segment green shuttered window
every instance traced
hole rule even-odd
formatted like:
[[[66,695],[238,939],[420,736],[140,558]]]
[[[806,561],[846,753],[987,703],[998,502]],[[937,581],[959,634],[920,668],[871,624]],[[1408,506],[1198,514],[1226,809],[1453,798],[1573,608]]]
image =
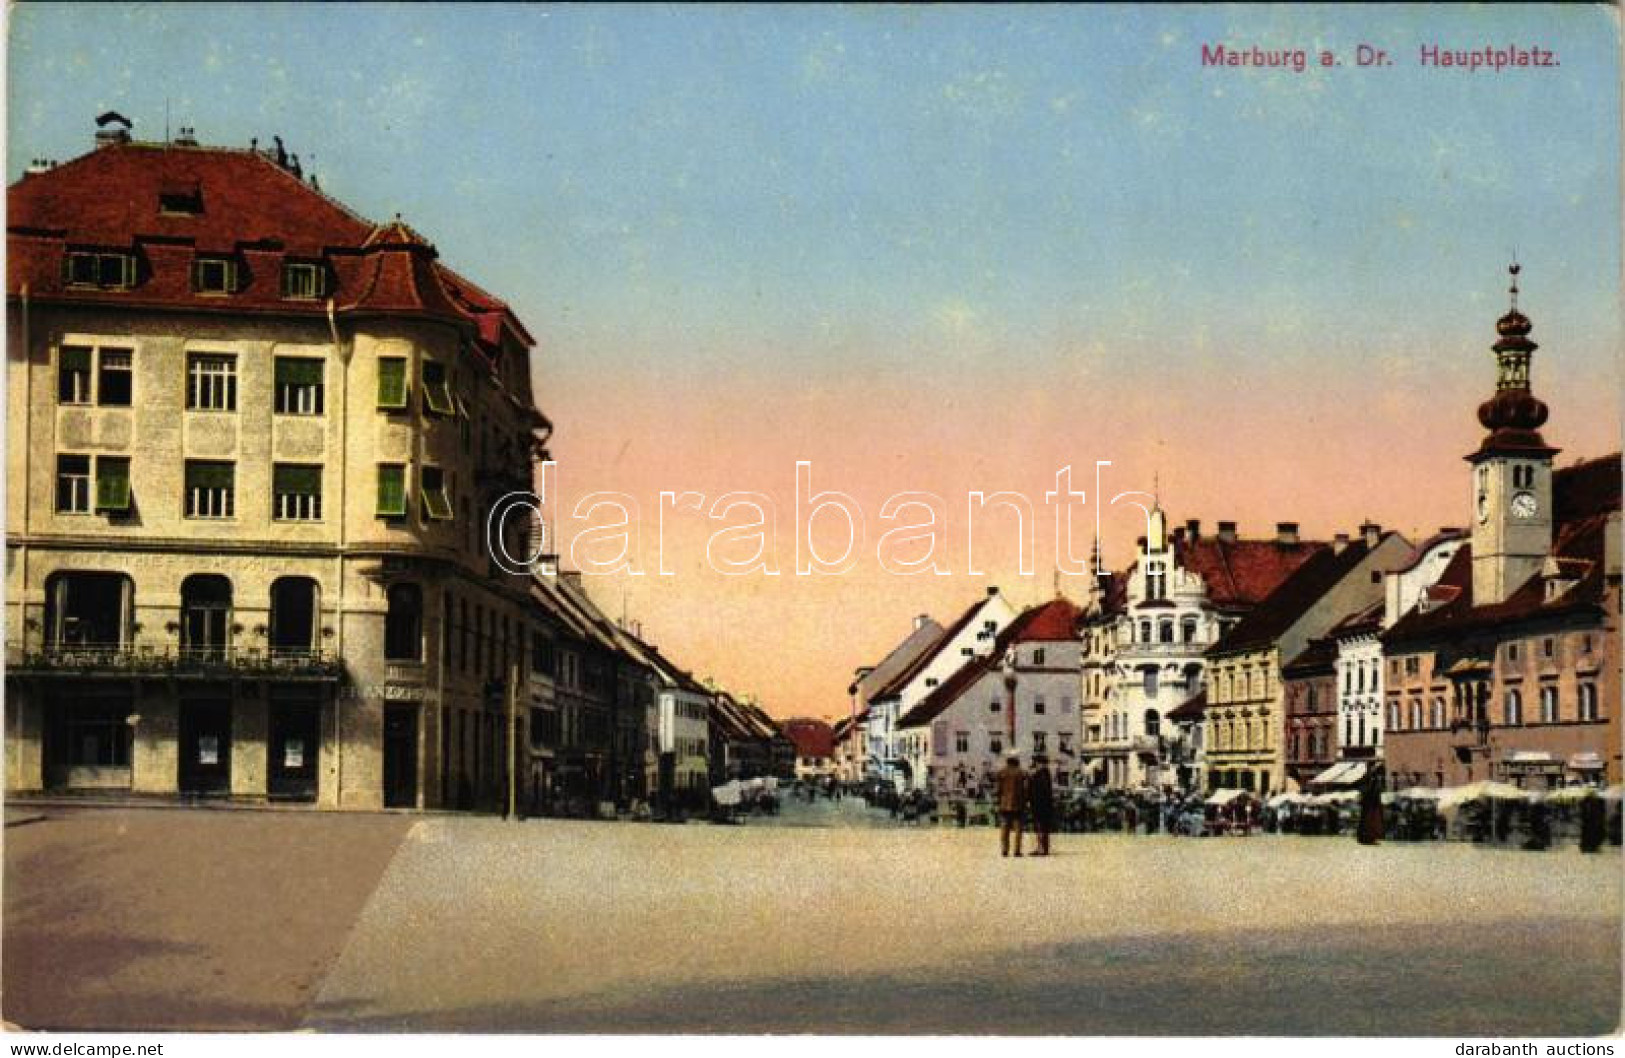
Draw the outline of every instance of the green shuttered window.
[[[379,464],[378,472],[377,514],[382,517],[404,517],[406,513],[406,495],[405,466],[398,464]]]
[[[111,511],[127,511],[130,506],[131,491],[130,484],[130,460],[126,457],[101,456],[97,458],[96,465],[97,509]]]
[[[406,371],[406,359],[397,357],[381,357],[378,361],[378,407],[388,409],[404,409],[407,405],[408,390]]]

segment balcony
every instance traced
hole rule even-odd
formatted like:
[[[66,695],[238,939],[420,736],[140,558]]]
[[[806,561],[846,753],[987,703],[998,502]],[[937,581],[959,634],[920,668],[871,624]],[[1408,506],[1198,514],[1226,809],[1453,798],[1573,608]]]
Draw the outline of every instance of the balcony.
[[[1178,642],[1174,643],[1148,642],[1135,643],[1131,642],[1120,644],[1117,649],[1117,657],[1121,659],[1135,657],[1185,657],[1197,662],[1202,658],[1205,648],[1200,644],[1193,642]]]
[[[7,674],[37,676],[195,677],[200,678],[334,679],[343,676],[343,663],[334,651],[319,649],[239,649],[163,647],[151,645],[79,644],[26,648],[12,642],[6,646]]]

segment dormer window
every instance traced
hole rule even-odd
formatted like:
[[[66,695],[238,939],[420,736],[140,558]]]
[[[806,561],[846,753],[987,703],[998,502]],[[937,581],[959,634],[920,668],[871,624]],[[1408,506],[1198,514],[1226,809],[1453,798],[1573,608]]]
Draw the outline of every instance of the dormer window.
[[[284,263],[282,271],[282,297],[292,299],[318,299],[326,294],[326,272],[321,264],[309,262],[290,262]]]
[[[65,283],[71,287],[89,287],[101,289],[128,289],[136,283],[136,262],[133,254],[114,251],[69,251],[65,261]]]
[[[192,272],[192,285],[195,293],[210,295],[226,295],[236,292],[238,273],[236,261],[223,257],[203,257],[193,261]]]
[[[180,181],[167,181],[159,187],[159,210],[160,214],[187,216],[198,215],[203,212],[201,185],[198,181],[178,180]]]

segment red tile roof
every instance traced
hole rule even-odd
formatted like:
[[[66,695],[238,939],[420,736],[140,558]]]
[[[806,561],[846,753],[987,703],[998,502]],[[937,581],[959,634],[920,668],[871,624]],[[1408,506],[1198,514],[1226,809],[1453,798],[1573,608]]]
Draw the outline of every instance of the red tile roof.
[[[780,729],[795,745],[797,755],[801,757],[828,758],[834,755],[834,731],[828,723],[814,719],[792,719],[781,722]]]
[[[1400,648],[1464,633],[1576,613],[1602,614],[1607,590],[1604,554],[1608,520],[1621,508],[1621,456],[1617,453],[1557,470],[1553,477],[1555,528],[1551,555],[1557,558],[1565,576],[1579,575],[1578,582],[1548,600],[1544,575],[1538,572],[1499,604],[1474,605],[1471,544],[1460,548],[1428,595],[1432,608],[1414,608],[1380,636],[1386,647]]]
[[[46,172],[27,175],[8,188],[8,293],[16,295],[26,286],[32,299],[215,312],[326,315],[326,302],[282,297],[280,266],[285,258],[327,262],[337,283],[332,295],[341,312],[382,311],[423,314],[472,329],[490,349],[498,348],[505,334],[526,347],[535,343],[508,306],[438,262],[431,244],[398,219],[381,226],[366,220],[255,150],[130,143],[99,148]],[[116,291],[68,286],[64,277],[64,254],[69,248],[125,250],[143,260],[133,289]],[[196,254],[231,255],[239,260],[239,289],[230,295],[201,294],[192,290],[190,265]],[[160,195],[178,193],[195,197],[200,210],[160,210]]]
[[[1270,643],[1287,631],[1318,601],[1367,557],[1370,550],[1363,539],[1350,542],[1339,551],[1325,548],[1317,550],[1259,605],[1252,610],[1210,649],[1211,653],[1220,655],[1250,649]]]
[[[1327,547],[1326,543],[1311,541],[1284,543],[1274,540],[1225,539],[1215,536],[1203,536],[1195,539],[1183,538],[1174,541],[1177,563],[1201,576],[1207,586],[1210,603],[1221,609],[1242,609],[1258,605],[1310,558]]]
[[[1078,641],[1077,625],[1081,610],[1067,598],[1057,598],[1021,612],[999,635],[990,653],[971,658],[950,677],[908,711],[898,722],[899,728],[920,726],[933,720],[948,708],[984,674],[996,670],[1009,646],[1014,643],[1033,642]]]

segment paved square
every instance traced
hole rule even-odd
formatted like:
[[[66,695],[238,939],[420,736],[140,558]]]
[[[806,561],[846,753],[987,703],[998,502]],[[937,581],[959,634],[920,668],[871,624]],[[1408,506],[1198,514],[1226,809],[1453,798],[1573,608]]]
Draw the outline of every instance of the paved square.
[[[6,1017],[18,1023],[401,1030],[735,1032],[1569,1034],[1609,1032],[1617,1023],[1620,998],[1620,857],[1563,851],[1536,854],[1439,844],[1360,847],[1349,839],[1061,836],[1055,858],[1000,860],[991,830],[781,826],[689,827],[472,818],[105,810],[76,812],[6,832]]]

